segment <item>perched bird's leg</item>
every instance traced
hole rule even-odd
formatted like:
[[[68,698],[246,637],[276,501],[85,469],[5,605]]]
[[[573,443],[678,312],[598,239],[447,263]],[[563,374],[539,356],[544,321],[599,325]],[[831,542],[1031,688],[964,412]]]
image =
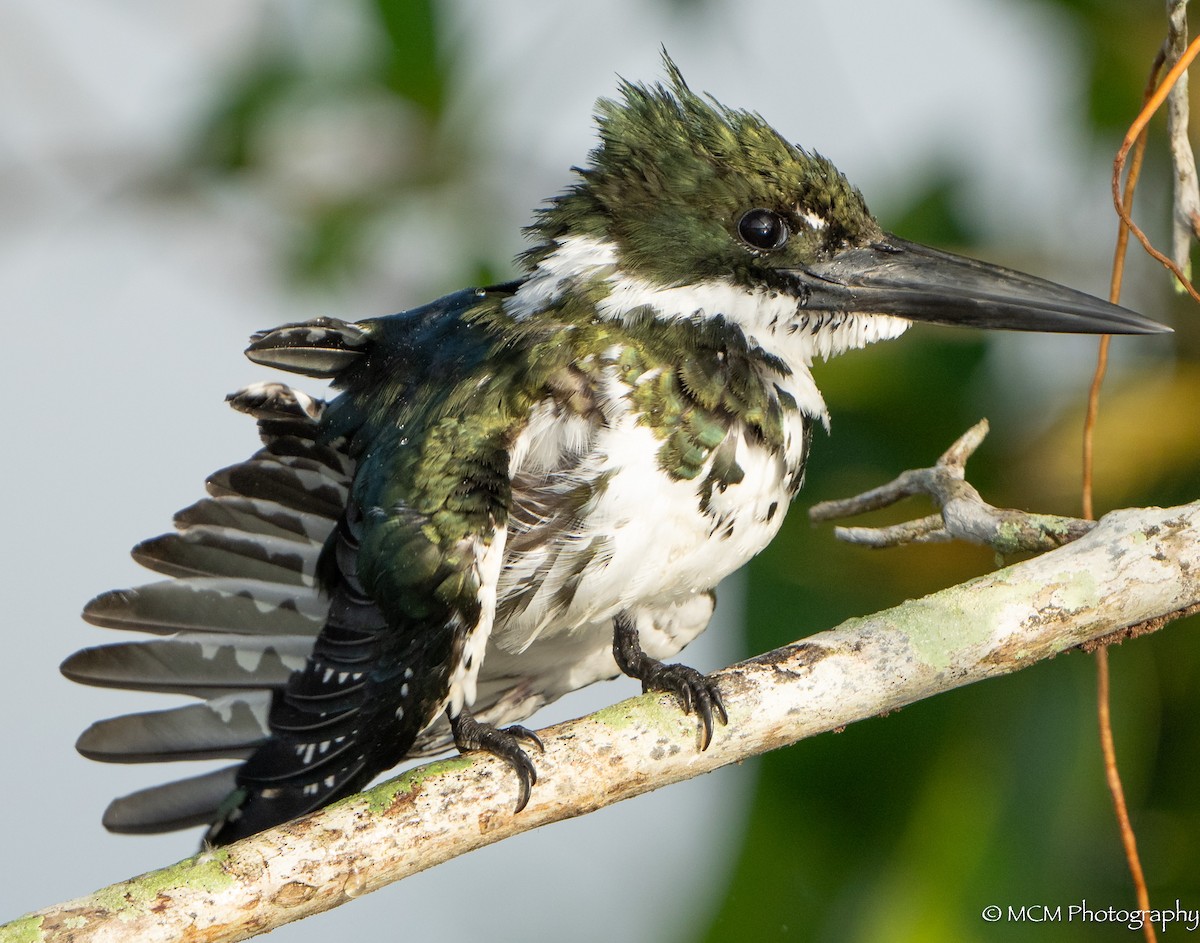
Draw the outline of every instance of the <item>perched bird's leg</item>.
[[[665,664],[647,655],[641,648],[637,627],[625,612],[614,617],[613,653],[618,667],[628,676],[642,681],[643,692],[658,691],[672,693],[679,697],[686,713],[698,712],[703,725],[702,750],[706,750],[712,740],[714,711],[722,724],[728,724],[728,716],[716,680],[688,666],[680,664]]]
[[[886,527],[837,527],[834,534],[839,539],[876,548],[958,539],[991,547],[1001,556],[1020,552],[1045,552],[1077,539],[1095,526],[1094,522],[1072,518],[997,508],[987,503],[965,479],[965,463],[988,433],[988,421],[982,420],[964,434],[929,468],[906,471],[891,482],[851,498],[818,503],[809,510],[813,523],[851,516],[886,507],[908,496],[926,493],[940,509],[940,514]]]
[[[537,781],[536,770],[527,754],[517,741],[524,740],[534,745],[540,753],[544,751],[542,742],[535,732],[522,726],[516,725],[501,729],[491,724],[477,721],[465,704],[457,716],[448,716],[457,748],[463,753],[481,749],[503,760],[512,766],[518,777],[520,792],[515,812],[519,813],[525,808],[529,800],[532,787]]]

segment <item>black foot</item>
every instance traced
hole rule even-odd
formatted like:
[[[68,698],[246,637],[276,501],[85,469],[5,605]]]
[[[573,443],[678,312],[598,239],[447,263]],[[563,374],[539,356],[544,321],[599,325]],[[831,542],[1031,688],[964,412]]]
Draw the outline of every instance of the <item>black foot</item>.
[[[515,812],[519,813],[525,808],[529,800],[532,787],[537,781],[536,769],[518,741],[522,739],[533,744],[540,752],[544,752],[543,744],[534,731],[518,725],[500,729],[491,724],[477,721],[465,706],[457,717],[449,717],[456,745],[461,752],[483,749],[511,765],[518,776],[520,792]]]
[[[706,750],[711,743],[714,726],[714,713],[722,724],[728,724],[728,717],[717,682],[693,668],[680,664],[665,664],[647,655],[641,648],[636,627],[628,616],[623,613],[614,618],[614,657],[619,667],[626,675],[641,680],[644,692],[657,691],[672,693],[679,697],[686,713],[698,712],[703,726],[701,749]]]

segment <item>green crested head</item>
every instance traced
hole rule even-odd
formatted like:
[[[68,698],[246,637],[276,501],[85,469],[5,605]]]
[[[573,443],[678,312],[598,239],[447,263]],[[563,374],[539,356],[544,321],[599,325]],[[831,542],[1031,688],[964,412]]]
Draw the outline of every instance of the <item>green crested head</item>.
[[[623,82],[619,100],[600,100],[596,113],[600,140],[575,184],[541,210],[529,231],[536,245],[521,258],[530,276],[505,309],[516,320],[531,318],[574,298],[591,314],[627,320],[649,312],[655,319],[720,320],[790,364],[802,364],[900,334],[913,320],[1019,330],[1146,334],[1163,328],[1133,313],[1053,283],[910,242],[880,229],[860,194],[828,160],[788,142],[754,113],[725,107],[690,91],[674,63],[663,53],[668,82],[651,86]]]
[[[577,168],[578,182],[543,208],[529,232],[538,244],[522,258],[530,270],[569,237],[588,237],[611,244],[623,272],[663,287],[719,278],[750,286],[771,284],[773,270],[793,268],[827,258],[838,248],[866,243],[881,233],[862,197],[829,161],[789,143],[755,113],[725,107],[691,92],[673,61],[663,53],[669,83],[650,86],[622,82],[620,100],[601,99],[596,107],[600,142],[584,168]]]

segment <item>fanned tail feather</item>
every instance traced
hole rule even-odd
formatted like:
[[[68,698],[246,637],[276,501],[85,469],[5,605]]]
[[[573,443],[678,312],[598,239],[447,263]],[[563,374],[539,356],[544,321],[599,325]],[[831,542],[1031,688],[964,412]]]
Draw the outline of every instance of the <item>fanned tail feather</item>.
[[[132,589],[106,592],[89,602],[82,613],[85,620],[97,626],[163,634],[182,632],[240,633],[258,635],[316,634],[323,623],[327,603],[318,596],[315,585],[296,587],[248,579],[205,577],[190,577],[153,583]]]
[[[232,759],[240,765],[143,789],[112,801],[102,819],[108,830],[125,833],[155,833],[208,824],[208,840],[223,843],[309,811],[367,784],[374,770],[408,757],[435,755],[453,745],[449,723],[441,712],[422,730],[395,743],[370,701],[363,668],[375,663],[388,625],[357,579],[355,524],[343,516],[355,468],[343,438],[326,442],[321,422],[326,404],[279,383],[261,383],[229,396],[230,406],[255,418],[264,446],[247,460],[216,472],[207,480],[207,496],[174,515],[175,531],[141,542],[131,551],[136,561],[165,579],[98,595],[82,613],[93,625],[149,634],[155,637],[86,648],[65,659],[61,671],[71,679],[89,685],[186,695],[200,701],[100,720],[83,732],[76,748],[88,758],[115,763]],[[358,328],[329,320],[314,326],[291,325],[257,336],[255,360],[314,376],[329,376],[360,361],[364,349]],[[521,720],[548,699],[544,692],[512,673],[500,653],[492,653],[480,671],[474,713],[482,721],[498,723]],[[339,572],[336,590],[328,580],[330,566]]]
[[[270,692],[261,689],[238,693],[215,695],[203,702],[163,710],[151,711],[98,721],[83,732],[76,744],[78,751],[88,758],[107,762],[130,763],[211,759],[244,759],[268,736],[267,715],[270,704]]]
[[[123,642],[81,650],[65,660],[60,670],[70,679],[95,686],[186,694],[206,698],[223,694],[230,690],[249,690],[265,686],[276,687],[285,683],[292,672],[303,667],[313,639],[302,636],[256,638],[239,635],[189,635],[135,642]]]
[[[102,821],[106,828],[114,832],[130,834],[153,834],[178,830],[205,824],[212,820],[224,801],[235,787],[237,766],[232,766],[209,773],[141,790],[114,800],[105,811]]]
[[[264,382],[230,396],[231,406],[256,418],[264,446],[248,460],[215,473],[207,482],[208,496],[175,515],[175,532],[142,542],[132,552],[139,563],[170,578],[132,589],[103,593],[86,606],[83,617],[94,624],[170,637],[87,648],[66,659],[61,670],[71,679],[93,685],[186,694],[203,699],[198,703],[101,720],[83,732],[76,746],[86,757],[119,763],[220,758],[244,759],[269,738],[266,720],[272,696],[305,661],[326,619],[330,601],[320,592],[317,574],[321,552],[344,506],[353,467],[340,442],[322,443],[318,424],[325,404],[282,384]],[[152,787],[112,801],[104,816],[104,826],[119,833],[153,833],[211,823],[235,786],[236,766]]]

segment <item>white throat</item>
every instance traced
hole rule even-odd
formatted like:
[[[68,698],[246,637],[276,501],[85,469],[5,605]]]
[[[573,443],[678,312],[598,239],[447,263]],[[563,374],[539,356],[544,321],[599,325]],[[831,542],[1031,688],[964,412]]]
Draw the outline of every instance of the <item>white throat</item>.
[[[596,278],[606,282],[610,293],[596,304],[599,315],[621,320],[649,309],[665,320],[699,320],[720,316],[741,329],[750,343],[783,360],[794,372],[784,385],[808,414],[829,424],[824,402],[808,371],[816,357],[825,360],[844,352],[901,335],[912,323],[905,319],[882,314],[810,311],[799,306],[794,297],[764,289],[747,289],[719,279],[675,287],[661,287],[620,271],[614,244],[584,235],[563,239],[505,304],[506,312],[520,321],[555,304],[568,290],[589,284],[593,293]]]

